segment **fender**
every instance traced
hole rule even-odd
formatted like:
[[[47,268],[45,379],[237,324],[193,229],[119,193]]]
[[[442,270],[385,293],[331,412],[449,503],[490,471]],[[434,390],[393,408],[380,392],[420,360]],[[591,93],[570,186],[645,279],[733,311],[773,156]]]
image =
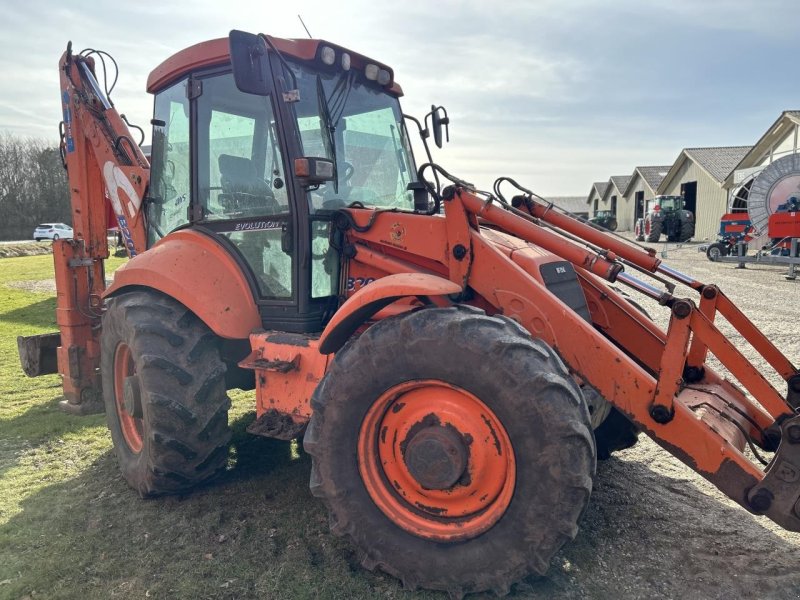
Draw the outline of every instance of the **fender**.
[[[134,257],[116,271],[113,284],[106,289],[103,295],[103,299],[119,294],[132,286],[153,288],[182,303],[206,323],[213,332],[222,337],[233,339],[247,339],[252,331],[261,327],[261,318],[253,297],[253,293],[242,271],[228,251],[208,236],[193,230],[182,230],[168,235],[147,251]]]
[[[325,328],[320,338],[319,351],[323,354],[329,354],[339,350],[358,328],[378,311],[399,299],[410,296],[430,296],[456,294],[462,291],[462,287],[451,281],[435,275],[416,273],[401,273],[383,277],[357,291],[342,305]]]

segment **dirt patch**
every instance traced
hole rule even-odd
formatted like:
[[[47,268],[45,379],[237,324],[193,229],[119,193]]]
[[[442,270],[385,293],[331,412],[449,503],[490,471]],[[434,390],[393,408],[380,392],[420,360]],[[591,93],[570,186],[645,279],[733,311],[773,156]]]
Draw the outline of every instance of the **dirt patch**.
[[[48,254],[52,254],[52,242],[35,242],[26,242],[10,244],[0,244],[0,258],[8,258],[39,255]]]
[[[45,280],[17,281],[10,281],[3,284],[8,287],[22,290],[26,292],[56,294],[56,287],[54,279],[43,279]]]

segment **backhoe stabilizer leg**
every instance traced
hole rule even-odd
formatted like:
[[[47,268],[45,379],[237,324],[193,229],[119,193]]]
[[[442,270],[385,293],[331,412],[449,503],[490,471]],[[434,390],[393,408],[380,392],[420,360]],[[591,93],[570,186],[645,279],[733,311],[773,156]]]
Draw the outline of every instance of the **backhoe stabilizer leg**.
[[[764,478],[748,491],[747,498],[751,511],[757,514],[763,514],[787,530],[800,531],[800,415],[784,420],[781,426],[781,442],[772,460],[766,469]]]

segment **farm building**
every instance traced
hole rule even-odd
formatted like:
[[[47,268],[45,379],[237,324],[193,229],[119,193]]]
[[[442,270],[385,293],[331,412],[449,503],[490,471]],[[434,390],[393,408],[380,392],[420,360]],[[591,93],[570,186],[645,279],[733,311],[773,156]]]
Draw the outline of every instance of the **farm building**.
[[[589,212],[587,209],[586,198],[582,196],[551,196],[544,199],[556,206],[581,218],[587,219],[589,216]]]
[[[800,111],[784,111],[728,175],[723,185],[728,194],[734,211],[745,210],[750,184],[755,176],[765,167],[781,157],[796,153],[800,150]]]
[[[640,166],[635,168],[632,174],[624,195],[625,200],[624,204],[627,215],[633,225],[636,220],[644,216],[644,211],[645,203],[656,195],[656,190],[670,169],[671,165],[663,166]]]
[[[630,218],[628,208],[623,199],[631,177],[629,176],[612,176],[609,180],[600,202],[600,210],[609,210],[613,213],[617,220],[617,230],[622,231],[632,230],[633,226],[632,218]]]
[[[588,206],[588,212],[590,217],[592,217],[600,210],[604,209],[599,205],[604,195],[608,182],[594,182],[589,194],[585,201]]]
[[[750,150],[752,146],[734,146],[726,147],[684,148],[656,190],[658,195],[684,195],[686,208],[695,213],[696,223],[695,240],[714,239],[718,231],[720,218],[726,211],[728,199],[728,192],[723,186],[729,174]]]

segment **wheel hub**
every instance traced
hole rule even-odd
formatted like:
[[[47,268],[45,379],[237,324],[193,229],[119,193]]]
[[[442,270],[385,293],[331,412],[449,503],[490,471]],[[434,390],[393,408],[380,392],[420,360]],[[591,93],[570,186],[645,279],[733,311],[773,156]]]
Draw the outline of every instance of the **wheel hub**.
[[[398,526],[423,538],[444,541],[469,539],[487,530],[502,517],[509,505],[514,492],[516,467],[510,441],[503,424],[489,407],[468,391],[438,380],[414,380],[399,384],[388,390],[373,403],[362,421],[358,445],[359,470],[367,491],[380,510]]]
[[[465,472],[468,460],[468,451],[459,432],[452,427],[432,426],[409,436],[406,441],[404,456],[405,463],[411,475],[423,488],[431,490],[445,490],[455,485]]]
[[[125,378],[123,385],[123,392],[124,406],[127,413],[133,418],[142,419],[142,413],[140,383],[138,375],[132,375]]]

